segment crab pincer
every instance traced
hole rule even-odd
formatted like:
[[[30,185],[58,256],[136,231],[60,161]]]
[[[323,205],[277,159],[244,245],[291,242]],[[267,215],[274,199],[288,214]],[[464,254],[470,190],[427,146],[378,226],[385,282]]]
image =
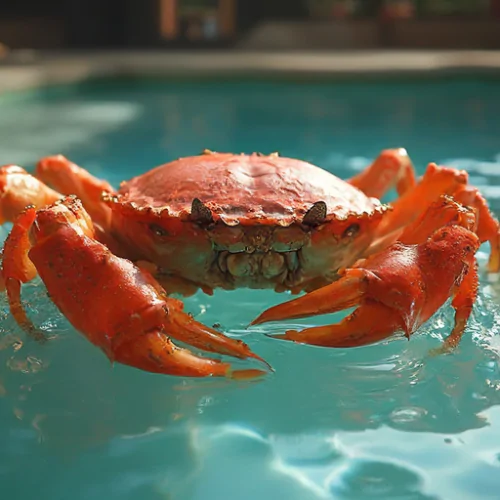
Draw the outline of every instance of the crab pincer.
[[[441,200],[429,208],[415,228],[419,229],[423,241],[411,245],[398,242],[342,271],[339,280],[296,299],[264,311],[252,324],[305,317],[320,314],[330,313],[357,306],[354,312],[337,324],[306,328],[301,331],[288,330],[284,335],[273,335],[275,337],[296,342],[328,347],[354,347],[378,342],[397,332],[403,332],[408,338],[442,306],[451,295],[455,312],[455,326],[440,350],[446,351],[458,346],[477,296],[478,280],[475,256],[481,241],[471,229],[474,225],[474,215],[449,198],[445,201],[451,210],[455,209],[457,217],[447,225],[438,229],[432,227],[437,207]],[[430,224],[425,232],[422,227],[426,220]]]
[[[251,378],[267,373],[259,369],[233,369],[230,363],[197,355],[188,349],[175,345],[173,339],[203,350],[242,359],[251,358],[264,362],[247,345],[201,324],[185,313],[181,302],[167,296],[152,275],[126,259],[120,258],[111,253],[107,247],[95,239],[92,221],[77,198],[67,197],[44,209],[27,208],[15,221],[14,227],[5,244],[2,274],[6,285],[12,314],[20,325],[29,332],[33,332],[33,326],[22,307],[20,296],[21,284],[34,278],[38,272],[54,303],[76,329],[85,335],[89,341],[103,350],[110,360],[151,372],[190,377],[221,376],[233,378]]]

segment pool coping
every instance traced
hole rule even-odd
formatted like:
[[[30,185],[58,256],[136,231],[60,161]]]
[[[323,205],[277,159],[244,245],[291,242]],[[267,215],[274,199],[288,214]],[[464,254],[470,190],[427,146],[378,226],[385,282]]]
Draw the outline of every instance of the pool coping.
[[[0,92],[32,89],[57,84],[78,83],[89,79],[123,77],[209,77],[230,78],[239,77],[336,78],[359,76],[381,77],[398,75],[423,76],[436,76],[462,74],[489,74],[500,75],[500,50],[437,50],[427,51],[415,50],[335,51],[285,51],[281,52],[229,50],[223,51],[161,51],[155,50],[105,51],[81,53],[64,52],[54,53],[19,50],[10,53],[0,64]]]

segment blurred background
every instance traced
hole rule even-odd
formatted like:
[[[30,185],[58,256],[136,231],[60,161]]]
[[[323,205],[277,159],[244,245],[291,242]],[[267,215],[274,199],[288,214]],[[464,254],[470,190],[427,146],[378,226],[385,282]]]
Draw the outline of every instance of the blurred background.
[[[4,0],[0,5],[0,43],[9,48],[57,49],[142,48],[197,48],[285,49],[424,48],[500,48],[500,0],[150,0]]]

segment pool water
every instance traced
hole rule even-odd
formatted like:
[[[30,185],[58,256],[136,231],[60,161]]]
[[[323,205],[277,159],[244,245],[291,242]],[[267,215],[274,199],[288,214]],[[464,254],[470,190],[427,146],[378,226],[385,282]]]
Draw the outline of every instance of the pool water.
[[[248,323],[262,310],[287,298],[268,291],[216,292],[212,298],[200,293],[186,300],[187,309],[208,325],[219,323],[227,334],[242,339],[271,363],[277,372],[257,382],[182,379],[150,374],[120,365],[111,366],[106,357],[70,327],[49,301],[40,280],[23,288],[31,317],[55,338],[42,347],[27,339],[10,318],[3,299],[0,332],[0,498],[22,500],[139,499],[144,500],[367,499],[498,499],[500,487],[500,283],[483,273],[488,251],[487,244],[478,255],[482,271],[480,296],[463,342],[453,355],[430,358],[427,353],[450,331],[454,315],[448,304],[409,341],[399,338],[358,349],[324,349],[271,340],[264,333],[341,319],[342,314],[247,329]],[[275,151],[310,161],[346,178],[362,168],[384,148],[406,146],[420,174],[431,160],[467,169],[496,212],[500,214],[500,85],[497,81],[451,80],[343,83],[110,81],[0,97],[0,163],[18,163],[31,168],[38,157],[59,152],[115,184],[158,164],[207,149],[236,152]]]

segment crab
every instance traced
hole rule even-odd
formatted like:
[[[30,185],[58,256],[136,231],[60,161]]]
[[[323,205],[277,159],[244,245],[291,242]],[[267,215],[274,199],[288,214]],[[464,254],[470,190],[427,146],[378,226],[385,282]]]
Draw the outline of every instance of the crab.
[[[430,163],[422,177],[418,179],[406,150],[401,148],[384,150],[364,171],[346,181],[308,162],[272,154],[230,154],[207,151],[162,165],[120,184],[118,191],[59,154],[39,160],[34,175],[12,164],[0,168],[0,223],[14,223],[4,245],[0,286],[6,290],[11,313],[19,325],[32,336],[43,341],[46,335],[30,321],[21,301],[21,285],[40,275],[53,302],[72,325],[113,361],[151,372],[188,377],[222,376],[237,379],[259,377],[273,369],[246,344],[195,320],[173,294],[188,296],[200,289],[210,295],[214,289],[267,288],[300,296],[264,311],[252,324],[318,315],[356,307],[340,323],[288,331],[273,337],[304,344],[342,348],[373,344],[400,332],[409,338],[451,297],[455,315],[455,327],[438,350],[446,353],[458,345],[476,300],[478,285],[477,249],[485,242],[490,242],[489,273],[500,269],[500,227],[480,192],[468,183],[467,172]],[[221,356],[206,356],[206,352],[260,363],[262,367],[238,367]],[[380,199],[394,187],[398,195],[390,204]]]

